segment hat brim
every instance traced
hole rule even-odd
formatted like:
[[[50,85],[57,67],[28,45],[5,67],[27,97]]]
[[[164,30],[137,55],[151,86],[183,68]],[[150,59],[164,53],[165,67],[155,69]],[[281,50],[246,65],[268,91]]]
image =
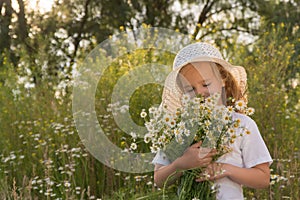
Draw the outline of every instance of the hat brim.
[[[185,62],[179,66],[178,67],[177,65],[175,69],[173,65],[173,70],[179,71],[181,68],[188,64],[195,62],[212,62],[217,63],[221,65],[226,69],[230,71],[230,69],[234,66],[232,65],[228,62],[222,59],[210,57],[198,57],[196,58],[195,58],[186,62]]]

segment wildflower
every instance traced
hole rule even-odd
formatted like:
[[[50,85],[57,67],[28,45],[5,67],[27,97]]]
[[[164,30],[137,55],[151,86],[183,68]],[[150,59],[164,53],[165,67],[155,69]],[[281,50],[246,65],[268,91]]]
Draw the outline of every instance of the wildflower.
[[[162,136],[158,138],[158,143],[159,145],[163,144],[166,138],[165,135],[162,135]]]
[[[193,98],[192,101],[192,103],[196,105],[200,105],[201,101],[203,101],[203,98]]]
[[[137,134],[135,132],[131,132],[130,134],[133,139],[136,139],[137,138]]]
[[[171,128],[175,127],[176,123],[177,122],[173,119],[171,119],[168,124]]]
[[[150,107],[152,108],[149,108],[149,113],[152,114],[156,112],[158,110],[154,107]]]
[[[211,187],[212,194],[213,193],[218,191],[218,185],[214,183]]]
[[[252,133],[247,129],[246,128],[245,133],[248,135]]]
[[[164,121],[165,123],[169,123],[169,122],[171,119],[172,118],[168,115],[165,115],[164,117]]]
[[[144,136],[144,141],[145,143],[149,143],[151,140],[152,135],[148,133]]]
[[[213,101],[212,97],[209,97],[205,99],[205,101],[209,106]]]
[[[185,129],[185,122],[181,121],[177,124],[177,127],[181,129]]]
[[[240,125],[240,121],[241,123],[240,119],[238,119],[234,122],[233,126],[234,128],[238,128]]]
[[[136,176],[134,177],[136,181],[141,181],[142,177],[140,176]]]
[[[228,131],[229,134],[231,135],[235,133],[235,130],[233,128],[229,128]]]
[[[227,106],[227,111],[231,113],[234,111],[233,107],[231,106]]]
[[[207,120],[205,120],[204,123],[205,126],[208,127],[212,124],[211,121]]]
[[[148,131],[151,132],[155,131],[155,127],[154,127],[153,123],[150,122],[152,121],[145,123],[145,125]]]
[[[127,142],[123,141],[120,143],[121,147],[125,147],[126,143]]]
[[[182,129],[177,128],[175,129],[174,130],[175,137],[179,136],[177,135],[182,135],[183,131]]]
[[[162,110],[158,109],[154,111],[153,114],[154,119],[158,120],[157,119],[161,116],[161,111]],[[149,112],[150,112],[150,111],[149,110]]]
[[[190,100],[190,96],[185,94],[182,96],[182,100],[181,100],[183,105],[186,105]]]
[[[210,175],[205,171],[203,174],[203,175],[205,179],[209,179],[210,177]]]
[[[254,108],[249,107],[249,108],[246,109],[246,114],[249,115],[253,115],[255,111]]]
[[[184,135],[186,136],[190,136],[190,130],[186,129],[184,129]]]
[[[166,114],[163,119],[165,124],[172,128],[176,125],[176,122],[172,116],[168,114]]]
[[[159,149],[157,146],[153,145],[150,147],[151,152],[153,153],[157,153],[157,152]]]
[[[221,95],[220,93],[214,93],[212,96],[212,98],[215,100],[213,101],[218,101]]]
[[[144,118],[148,115],[147,114],[144,110],[145,109],[143,109],[140,115],[143,119]]]
[[[237,101],[235,103],[235,108],[238,110],[244,110],[246,106],[245,102],[241,100]]]
[[[66,181],[64,182],[64,186],[68,188],[68,187],[72,186],[70,185],[72,184]]]
[[[226,114],[225,114],[222,119],[223,123],[228,123],[230,119],[230,116]]]
[[[137,144],[136,143],[132,143],[130,147],[130,149],[135,150],[137,149]]]
[[[236,134],[231,134],[231,137],[233,140],[236,139],[237,135],[236,137]]]
[[[145,184],[150,185],[154,184],[150,181],[149,181]]]
[[[182,137],[182,135],[177,135],[176,137],[175,135],[176,142],[180,144],[183,144],[184,140]]]

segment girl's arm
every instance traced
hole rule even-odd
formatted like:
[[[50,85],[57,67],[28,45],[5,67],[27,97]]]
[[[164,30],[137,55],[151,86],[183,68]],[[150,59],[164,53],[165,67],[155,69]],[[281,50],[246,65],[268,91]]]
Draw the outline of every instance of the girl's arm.
[[[169,165],[165,166],[156,164],[155,166],[154,177],[154,181],[156,185],[160,188],[163,188],[164,184],[170,185],[174,183],[182,174],[182,172],[178,170],[176,166],[175,167],[174,162]],[[167,184],[166,182],[167,180]]]
[[[256,189],[268,187],[270,182],[270,174],[269,163],[265,163],[259,164],[251,168],[243,168],[232,165],[231,164],[213,163],[207,167],[206,173],[210,175],[209,179],[212,180],[221,179],[219,178],[227,177],[229,178],[233,181],[242,185],[244,185],[251,188],[256,188]],[[203,181],[204,179],[205,178],[201,178],[196,180],[197,181]]]
[[[169,181],[166,183],[167,185],[171,184],[182,175],[182,171],[185,170],[194,168],[207,166],[211,163],[212,159],[216,152],[215,150],[212,150],[208,153],[204,157],[200,158],[199,153],[199,147],[201,146],[201,142],[199,142],[194,144],[188,148],[187,149],[182,156],[178,158],[173,162],[169,165],[165,166],[156,164],[155,166],[154,175],[154,181],[158,187],[163,187],[166,181]]]

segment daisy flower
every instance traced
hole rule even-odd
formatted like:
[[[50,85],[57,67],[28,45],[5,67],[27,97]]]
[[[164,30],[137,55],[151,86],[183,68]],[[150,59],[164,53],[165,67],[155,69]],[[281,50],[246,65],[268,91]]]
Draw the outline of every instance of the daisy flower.
[[[226,124],[230,121],[230,116],[227,114],[226,114],[222,116],[222,121],[225,125]]]
[[[175,119],[170,115],[168,114],[166,114],[163,118],[165,124],[172,128],[175,127],[176,123]]]
[[[149,143],[151,141],[152,135],[153,134],[147,133],[146,135],[145,133],[144,140],[145,143]]]
[[[182,97],[182,104],[184,105],[186,105],[190,102],[190,98],[191,99],[189,95],[184,94]]]
[[[176,137],[175,135],[176,142],[180,144],[183,144],[184,140],[182,137],[182,135],[177,135]]]
[[[159,109],[154,108],[156,107],[153,107],[149,108],[149,113],[152,114],[158,110]]]
[[[137,138],[137,134],[135,132],[131,132],[130,135],[133,139],[136,139]]]
[[[145,125],[148,131],[150,132],[154,132],[155,130],[154,124],[152,122],[151,124],[151,120],[150,122],[146,122]]]
[[[176,125],[176,121],[173,119],[172,118],[168,124],[171,128],[174,128]]]
[[[246,115],[253,115],[255,111],[254,108],[253,108],[250,107],[246,109]]]
[[[240,101],[236,101],[235,104],[235,108],[238,110],[244,110],[246,107],[246,105],[244,101],[242,100],[238,100]]]
[[[156,109],[152,114],[153,114],[154,119],[158,120],[160,118],[161,114],[162,113],[160,109]]]
[[[232,106],[227,106],[227,111],[231,113],[235,110],[234,109]]]
[[[140,115],[143,119],[144,118],[148,115],[147,114],[144,109],[143,109]]]
[[[177,128],[178,127],[181,129],[185,129],[185,122],[181,121],[177,124]]]
[[[130,147],[130,149],[135,150],[137,149],[137,144],[136,143],[132,143]]]

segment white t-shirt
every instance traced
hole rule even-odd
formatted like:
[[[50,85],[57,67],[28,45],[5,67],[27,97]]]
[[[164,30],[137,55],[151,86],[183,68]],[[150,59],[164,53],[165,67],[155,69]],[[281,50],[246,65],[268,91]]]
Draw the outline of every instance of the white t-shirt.
[[[218,162],[225,163],[244,168],[250,168],[263,163],[272,163],[272,159],[268,150],[263,140],[256,124],[250,117],[238,113],[234,113],[232,118],[237,119],[238,117],[241,121],[241,126],[246,128],[250,131],[250,135],[245,135],[237,138],[233,144],[231,144],[232,150],[231,152],[224,155],[218,159]],[[242,185],[241,185],[230,180],[230,179],[226,177],[221,179],[220,179],[215,182],[219,187],[217,195],[217,200],[243,200],[243,194]],[[152,162],[154,164],[168,165],[171,163],[163,152],[158,152]]]

